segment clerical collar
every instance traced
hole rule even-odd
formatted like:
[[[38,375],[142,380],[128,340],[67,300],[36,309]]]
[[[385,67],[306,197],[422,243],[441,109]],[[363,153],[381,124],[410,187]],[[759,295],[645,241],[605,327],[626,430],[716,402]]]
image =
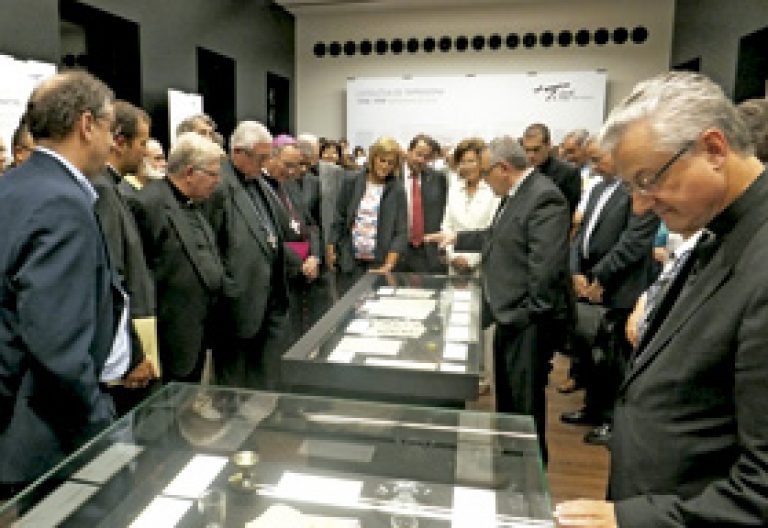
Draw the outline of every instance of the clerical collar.
[[[174,196],[179,202],[183,206],[190,208],[194,207],[196,204],[192,199],[188,197],[173,183],[171,179],[165,179],[171,190]]]
[[[768,176],[766,176],[768,170],[764,170],[750,185],[748,188],[720,213],[711,220],[706,228],[718,237],[721,237],[731,231],[734,226],[746,215],[758,208],[765,202],[768,192]]]

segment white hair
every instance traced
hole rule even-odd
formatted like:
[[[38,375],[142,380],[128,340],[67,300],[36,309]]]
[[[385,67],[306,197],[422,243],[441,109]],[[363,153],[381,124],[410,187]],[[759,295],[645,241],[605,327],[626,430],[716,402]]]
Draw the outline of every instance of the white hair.
[[[182,172],[187,166],[200,167],[204,165],[219,161],[225,157],[225,153],[221,147],[213,141],[194,132],[185,132],[179,136],[168,157],[167,173],[170,175],[176,175]]]
[[[273,138],[270,132],[262,123],[255,121],[242,121],[237,126],[230,138],[230,150],[232,151],[237,148],[252,149],[255,143],[272,143]]]
[[[721,130],[731,148],[738,152],[751,154],[752,148],[748,130],[733,104],[726,96],[720,87],[704,75],[687,72],[669,72],[638,83],[630,94],[612,110],[599,135],[599,142],[602,149],[608,151],[613,150],[620,141],[630,125],[646,119],[656,134],[656,147],[672,150],[680,149],[685,143],[695,139],[707,128],[713,127]]]
[[[521,170],[525,169],[528,164],[525,152],[519,141],[515,138],[509,135],[495,138],[490,142],[488,147],[490,156],[490,162],[491,166],[503,161],[507,163],[516,169]]]
[[[319,148],[319,140],[317,136],[312,134],[306,133],[301,133],[296,138],[299,143],[305,142],[311,144],[314,146]]]
[[[149,138],[146,143],[146,149],[148,149],[153,148],[158,150],[162,153],[164,153],[165,152],[162,145],[157,139],[153,138]]]

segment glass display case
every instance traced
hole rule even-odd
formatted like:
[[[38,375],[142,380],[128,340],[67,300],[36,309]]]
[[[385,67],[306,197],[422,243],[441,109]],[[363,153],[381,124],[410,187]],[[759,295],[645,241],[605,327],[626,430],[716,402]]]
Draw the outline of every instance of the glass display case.
[[[22,527],[212,527],[475,528],[502,526],[553,526],[551,507],[531,417],[507,415],[230,389],[184,384],[171,384],[162,389],[0,509],[0,524]]]
[[[481,326],[481,291],[478,279],[416,274],[395,273],[386,275],[366,274],[282,357],[282,381],[292,390],[369,399],[464,406],[465,402],[477,400],[478,395],[483,337]]]

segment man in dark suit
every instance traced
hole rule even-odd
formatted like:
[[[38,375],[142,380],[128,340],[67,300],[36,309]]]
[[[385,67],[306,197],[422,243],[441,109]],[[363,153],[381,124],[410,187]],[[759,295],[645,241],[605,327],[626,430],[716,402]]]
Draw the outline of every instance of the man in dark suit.
[[[298,189],[305,207],[315,225],[320,226],[322,218],[321,211],[321,193],[320,182],[317,167],[317,162],[313,163],[314,146],[306,140],[298,140],[296,146],[299,150],[300,154],[300,168],[296,175],[292,180],[292,186]],[[322,231],[321,234],[321,247],[325,247],[322,241]]]
[[[153,281],[145,260],[141,239],[132,214],[118,188],[124,174],[137,172],[144,156],[144,147],[149,135],[150,119],[144,111],[124,101],[117,101],[113,104],[115,113],[114,130],[114,141],[104,169],[95,176],[93,183],[99,197],[94,207],[104,235],[112,265],[122,281],[130,300],[130,314],[132,319],[155,317],[155,294]],[[132,332],[131,361],[129,373],[123,381],[123,387],[116,386],[110,389],[118,411],[121,415],[148,393],[134,390],[146,387],[150,380],[158,376],[154,368],[143,352],[135,327]]]
[[[219,181],[220,166],[224,153],[217,144],[193,132],[187,132],[178,137],[175,145],[169,154],[167,179],[148,183],[139,194],[133,210],[142,240],[147,260],[155,281],[157,304],[157,326],[159,351],[164,380],[200,382],[205,358],[205,350],[212,345],[210,332],[217,301],[221,295],[224,273],[213,231],[201,210],[200,204],[208,199]]]
[[[622,377],[622,364],[629,348],[624,333],[626,320],[640,295],[653,281],[654,263],[652,255],[653,244],[659,224],[659,218],[651,212],[641,215],[633,214],[631,197],[616,175],[616,169],[610,152],[602,151],[595,141],[587,145],[594,171],[604,179],[592,189],[585,211],[584,218],[574,238],[571,249],[570,263],[575,293],[584,302],[600,305],[607,309],[604,318],[609,330],[606,359],[600,368],[593,361],[591,346],[580,346],[574,341],[574,353],[579,359],[581,378],[586,390],[584,408],[573,412],[566,412],[560,417],[564,422],[574,424],[595,424],[601,426],[585,436],[585,442],[605,445],[610,433],[610,420],[615,392]]]
[[[601,133],[601,145],[612,152],[620,174],[632,188],[635,211],[655,210],[672,232],[687,233],[704,228],[705,232],[662,295],[635,350],[629,370],[621,386],[615,409],[608,497],[611,502],[585,500],[562,504],[556,509],[560,526],[683,527],[734,527],[768,525],[768,420],[768,288],[768,173],[754,154],[749,132],[721,88],[699,73],[673,72],[644,81],[612,111]]]
[[[102,168],[112,143],[113,93],[102,83],[85,72],[66,72],[45,81],[33,91],[28,107],[28,122],[39,146],[28,160],[0,178],[0,224],[4,229],[0,242],[0,392],[0,495],[8,497],[48,470],[111,422],[115,411],[110,397],[101,390],[99,383],[119,379],[127,369],[130,354],[127,345],[127,311],[117,278],[112,270],[93,207],[97,196],[87,178],[93,178]]]
[[[400,256],[396,270],[403,272],[434,273],[447,273],[447,265],[445,258],[441,257],[439,248],[433,244],[424,244],[423,239],[424,234],[439,231],[441,226],[447,199],[447,180],[444,173],[430,168],[426,163],[433,157],[434,139],[420,133],[410,141],[401,176],[407,200],[408,210],[408,245],[405,252]]]
[[[551,178],[567,199],[571,216],[575,211],[580,199],[582,182],[579,168],[567,162],[558,159],[552,155],[552,149],[550,131],[546,125],[539,123],[529,125],[525,130],[522,139],[522,144],[531,166],[533,166],[540,172]]]
[[[484,306],[496,324],[494,343],[495,386],[497,411],[534,415],[544,461],[547,457],[545,437],[545,388],[552,352],[552,335],[562,331],[559,322],[567,316],[568,240],[570,217],[566,201],[555,185],[544,176],[527,166],[526,154],[514,138],[507,136],[493,140],[483,157],[483,166],[489,167],[486,179],[496,194],[504,199],[492,224],[487,230],[428,235],[426,239],[445,245],[453,243],[457,251],[482,251]]]
[[[285,351],[282,345],[288,307],[283,226],[279,218],[279,205],[262,177],[263,166],[271,155],[272,137],[263,124],[252,121],[243,121],[237,126],[230,140],[231,156],[222,163],[222,181],[211,201],[211,220],[227,278],[223,296],[221,323],[217,332],[218,349],[214,361],[217,382],[225,385],[255,388],[276,388],[279,383],[280,356]]]

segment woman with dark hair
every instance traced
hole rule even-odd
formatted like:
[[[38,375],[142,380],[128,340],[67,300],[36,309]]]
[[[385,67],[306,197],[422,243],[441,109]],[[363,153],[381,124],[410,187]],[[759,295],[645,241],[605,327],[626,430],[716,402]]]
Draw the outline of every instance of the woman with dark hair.
[[[342,159],[342,150],[339,143],[331,140],[325,140],[321,142],[320,149],[320,159],[332,163],[339,165]]]
[[[367,169],[344,176],[338,196],[336,212],[327,247],[327,258],[329,266],[334,267],[337,262],[341,272],[359,275],[367,271],[385,273],[394,270],[399,255],[407,248],[407,206],[404,188],[396,181],[401,164],[401,146],[392,138],[381,138],[370,147]]]
[[[450,187],[441,230],[446,231],[481,230],[489,227],[500,201],[481,177],[481,158],[486,147],[484,141],[478,138],[469,138],[461,141],[454,150],[453,161],[457,169],[458,180]],[[477,274],[480,263],[480,253],[456,253],[451,245],[446,248],[450,274]]]

